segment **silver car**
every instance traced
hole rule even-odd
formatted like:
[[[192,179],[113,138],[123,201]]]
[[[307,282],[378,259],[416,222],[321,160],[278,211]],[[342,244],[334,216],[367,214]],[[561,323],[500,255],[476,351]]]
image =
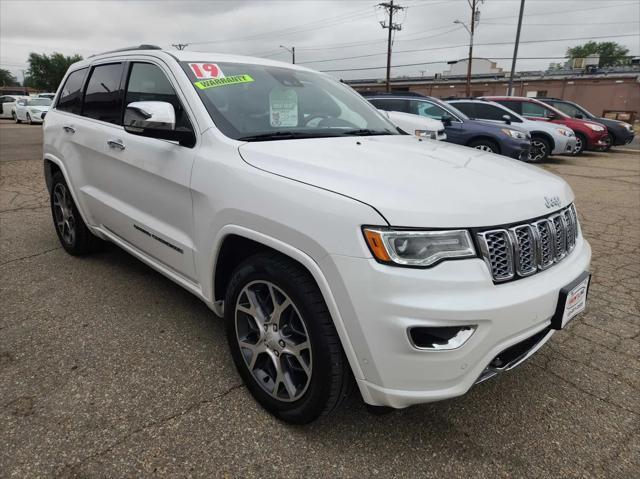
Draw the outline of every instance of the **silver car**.
[[[576,149],[576,137],[574,132],[568,127],[551,123],[528,120],[517,113],[496,102],[481,100],[462,99],[448,101],[471,118],[499,123],[516,124],[530,133],[531,137],[531,145],[529,156],[529,162],[540,162],[545,160],[548,156],[564,154],[573,155]]]

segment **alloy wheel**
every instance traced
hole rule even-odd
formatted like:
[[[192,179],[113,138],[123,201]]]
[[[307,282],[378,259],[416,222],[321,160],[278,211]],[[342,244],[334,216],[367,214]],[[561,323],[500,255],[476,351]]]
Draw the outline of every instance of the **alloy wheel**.
[[[531,148],[529,152],[529,161],[539,161],[543,159],[547,156],[547,149],[546,145],[542,142],[537,140],[532,140],[531,144]]]
[[[312,354],[310,340],[304,320],[295,304],[285,292],[269,281],[257,280],[246,285],[239,294],[235,307],[235,328],[236,336],[245,364],[258,384],[270,395],[280,401],[291,402],[301,398],[310,384],[312,372]]]
[[[576,137],[576,144],[574,150],[574,154],[577,154],[581,153],[583,148],[582,141],[580,137]]]
[[[57,183],[54,188],[53,206],[55,222],[61,237],[69,245],[73,245],[76,237],[76,224],[73,212],[73,205],[71,196],[65,185],[61,183]]]
[[[481,145],[477,145],[475,148],[482,151],[490,152],[494,152],[494,151],[489,145],[483,144],[479,144]]]

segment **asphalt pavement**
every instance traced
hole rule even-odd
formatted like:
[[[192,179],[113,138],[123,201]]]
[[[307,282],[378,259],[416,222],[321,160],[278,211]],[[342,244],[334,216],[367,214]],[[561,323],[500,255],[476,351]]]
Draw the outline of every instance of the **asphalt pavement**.
[[[91,257],[73,258],[61,250],[51,222],[41,160],[41,127],[0,122],[0,477],[7,477],[354,477],[475,477],[638,478],[640,470],[640,153],[631,151],[556,158],[541,166],[564,177],[573,186],[583,231],[593,248],[593,279],[587,311],[556,336],[524,366],[476,386],[461,398],[409,408],[384,416],[371,416],[356,396],[335,414],[303,427],[285,426],[260,408],[243,387],[230,358],[221,322],[202,302],[115,246]]]

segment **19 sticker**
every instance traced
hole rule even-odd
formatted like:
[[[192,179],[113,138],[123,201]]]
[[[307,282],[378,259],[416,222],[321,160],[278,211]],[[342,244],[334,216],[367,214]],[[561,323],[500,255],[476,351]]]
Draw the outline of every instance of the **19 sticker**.
[[[223,78],[225,76],[217,64],[211,63],[189,63],[189,65],[197,79],[208,79]]]

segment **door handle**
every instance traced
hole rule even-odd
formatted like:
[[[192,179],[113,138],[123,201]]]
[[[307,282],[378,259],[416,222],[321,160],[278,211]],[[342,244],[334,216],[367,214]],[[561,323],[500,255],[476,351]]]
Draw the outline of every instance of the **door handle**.
[[[125,146],[122,140],[107,140],[107,145],[111,148],[116,148],[120,150],[124,150],[125,148]]]
[[[74,127],[67,125],[62,126],[62,128],[65,132],[70,133],[75,133],[75,131],[76,131]]]

